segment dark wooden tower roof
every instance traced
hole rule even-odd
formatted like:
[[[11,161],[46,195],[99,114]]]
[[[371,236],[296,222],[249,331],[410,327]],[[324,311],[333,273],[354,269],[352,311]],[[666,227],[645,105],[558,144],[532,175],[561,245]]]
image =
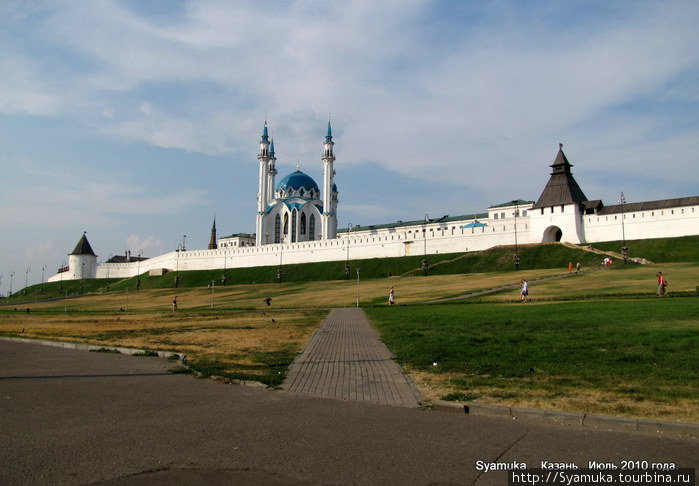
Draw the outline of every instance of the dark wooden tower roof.
[[[89,255],[96,256],[89,242],[86,237],[85,232],[70,255]]]
[[[216,223],[215,218],[214,218],[210,236],[210,241],[208,247],[208,249],[217,249],[216,225]]]
[[[587,198],[573,177],[571,170],[572,164],[570,164],[562,150],[562,144],[559,144],[559,151],[553,164],[551,165],[552,169],[549,180],[542,193],[533,208],[539,208],[574,203],[581,204],[588,200]]]

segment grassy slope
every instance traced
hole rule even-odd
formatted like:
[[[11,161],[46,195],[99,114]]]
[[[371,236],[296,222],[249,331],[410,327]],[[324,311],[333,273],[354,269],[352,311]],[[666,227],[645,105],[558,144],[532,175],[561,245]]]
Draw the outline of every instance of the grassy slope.
[[[380,330],[383,339],[401,364],[414,371],[447,375],[452,394],[447,398],[621,414],[642,415],[667,414],[677,419],[699,420],[696,406],[699,401],[699,321],[699,299],[692,297],[672,299],[653,299],[535,304],[476,304],[366,309],[367,313]],[[669,411],[673,403],[691,403],[693,411]],[[607,397],[600,401],[589,401],[590,394]]]
[[[483,252],[429,255],[430,275],[438,275],[504,271],[513,270],[512,256],[514,251],[512,247],[497,247]],[[109,283],[112,290],[136,289],[136,277],[128,279],[88,279],[83,282],[77,281],[55,282],[31,286],[20,296],[18,292],[8,300],[0,300],[4,303],[16,304],[21,300],[27,301],[64,296],[67,289],[69,295],[103,291]],[[520,247],[521,269],[566,268],[569,261],[580,262],[585,266],[597,265],[599,257],[591,253],[558,245],[534,245]],[[360,267],[362,279],[387,277],[390,271],[394,275],[421,275],[422,256],[352,260],[352,278],[356,277],[355,269]],[[284,282],[300,282],[340,280],[345,278],[345,261],[284,265]],[[277,279],[277,266],[226,269],[226,285],[276,283]],[[213,280],[219,287],[224,270],[216,270],[179,272],[179,288],[206,287]],[[160,277],[141,276],[141,289],[174,288],[176,271]],[[63,291],[59,290],[59,285],[63,285]]]
[[[645,258],[656,263],[673,262],[699,262],[699,236],[687,236],[685,237],[656,239],[636,240],[629,240],[625,242],[629,248],[630,258],[634,257]],[[592,246],[601,250],[619,252],[622,245],[621,241],[593,243]]]

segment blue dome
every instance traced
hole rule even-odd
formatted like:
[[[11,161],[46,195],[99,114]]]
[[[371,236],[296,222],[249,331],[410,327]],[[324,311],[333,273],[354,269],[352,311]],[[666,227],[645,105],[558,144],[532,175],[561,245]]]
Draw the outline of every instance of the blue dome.
[[[275,191],[285,190],[284,191],[289,189],[298,190],[302,188],[306,191],[314,190],[316,194],[320,193],[318,186],[312,178],[299,170],[285,176],[277,185]]]

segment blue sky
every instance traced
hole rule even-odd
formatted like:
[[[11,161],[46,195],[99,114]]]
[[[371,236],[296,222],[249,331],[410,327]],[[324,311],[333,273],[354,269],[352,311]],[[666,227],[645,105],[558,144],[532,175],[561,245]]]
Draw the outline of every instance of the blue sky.
[[[150,256],[174,249],[186,233],[188,248],[205,248],[214,215],[220,234],[254,231],[258,143],[265,117],[275,138],[280,177],[297,166],[320,181],[322,143],[329,115],[332,119],[336,153],[336,178],[340,194],[339,225],[376,223],[479,212],[487,206],[518,198],[537,199],[546,181],[560,141],[588,198],[614,203],[623,190],[629,202],[699,194],[699,4],[695,1],[528,1],[271,1],[5,0],[0,3],[0,223],[0,292],[7,293],[10,273],[15,272],[13,291],[23,287],[28,266],[30,285],[55,272],[85,230],[100,261],[129,249]]]

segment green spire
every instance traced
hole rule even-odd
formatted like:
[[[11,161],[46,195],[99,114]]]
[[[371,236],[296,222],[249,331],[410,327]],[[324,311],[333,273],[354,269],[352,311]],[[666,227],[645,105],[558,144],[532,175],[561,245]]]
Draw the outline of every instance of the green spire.
[[[331,124],[329,119],[328,124],[326,138],[326,142],[332,142],[332,137]]]

